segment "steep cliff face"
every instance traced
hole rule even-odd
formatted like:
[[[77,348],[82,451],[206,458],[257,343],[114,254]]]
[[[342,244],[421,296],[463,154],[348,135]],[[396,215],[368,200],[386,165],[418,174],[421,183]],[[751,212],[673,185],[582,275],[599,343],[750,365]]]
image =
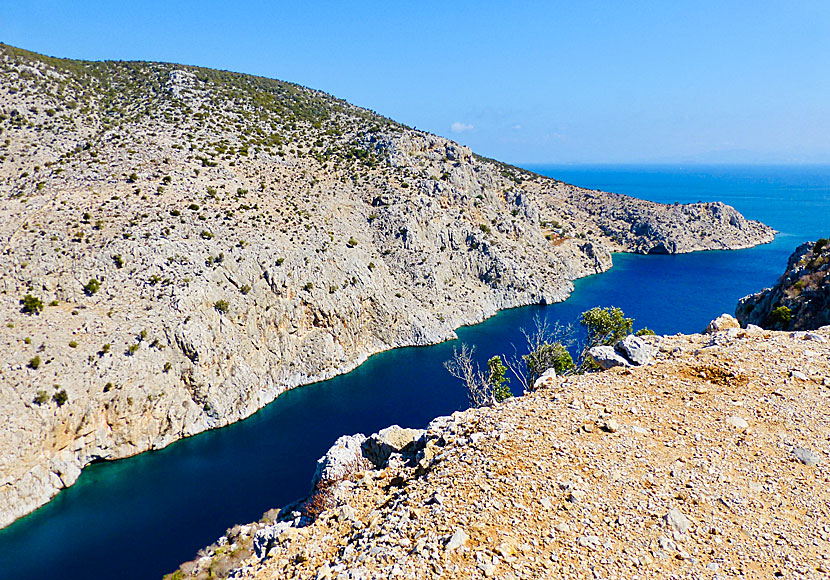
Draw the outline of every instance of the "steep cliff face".
[[[807,242],[799,246],[789,258],[786,270],[775,286],[745,297],[740,300],[736,309],[736,316],[742,324],[753,324],[767,328],[781,330],[811,330],[830,324],[830,244],[826,238],[815,242]]]
[[[682,242],[675,208],[577,188],[473,155],[467,148],[437,136],[415,131],[322,93],[282,82],[218,71],[159,63],[87,62],[59,60],[0,45],[0,311],[5,329],[0,335],[0,412],[9,419],[0,431],[0,526],[30,511],[73,482],[90,461],[129,456],[250,415],[289,388],[347,371],[382,349],[447,340],[458,326],[479,321],[504,308],[566,299],[573,279],[610,268],[612,250],[644,251],[648,240],[671,240],[669,251],[745,246],[770,240],[773,231],[755,222],[719,220],[704,212],[694,243]],[[599,206],[606,197],[616,209],[614,220],[606,221]],[[626,214],[649,226],[632,238]]]

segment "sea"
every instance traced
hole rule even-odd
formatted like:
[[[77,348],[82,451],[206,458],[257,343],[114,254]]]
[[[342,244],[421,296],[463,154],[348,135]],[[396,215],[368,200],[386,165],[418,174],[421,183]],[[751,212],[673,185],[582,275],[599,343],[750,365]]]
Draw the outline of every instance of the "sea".
[[[391,424],[423,428],[432,418],[466,408],[465,390],[442,366],[462,342],[474,347],[481,363],[494,354],[510,354],[524,347],[523,329],[531,329],[536,317],[564,325],[575,322],[581,312],[595,306],[617,306],[635,320],[635,328],[646,326],[659,334],[699,332],[720,313],[732,313],[739,298],[773,284],[782,273],[791,252],[804,241],[830,236],[830,166],[526,166],[531,170],[584,187],[616,192],[664,203],[720,200],[735,207],[747,217],[765,222],[780,232],[773,243],[745,250],[702,252],[675,256],[615,254],[611,271],[576,281],[574,294],[563,304],[531,306],[504,311],[482,323],[458,330],[458,340],[432,346],[404,348],[378,354],[349,374],[289,391],[243,422],[178,441],[164,449],[113,462],[97,463],[86,468],[76,484],[61,492],[45,506],[0,531],[0,580],[117,578],[122,580],[162,578],[236,524],[258,520],[267,509],[282,506],[307,493],[317,458],[342,434],[371,433]]]

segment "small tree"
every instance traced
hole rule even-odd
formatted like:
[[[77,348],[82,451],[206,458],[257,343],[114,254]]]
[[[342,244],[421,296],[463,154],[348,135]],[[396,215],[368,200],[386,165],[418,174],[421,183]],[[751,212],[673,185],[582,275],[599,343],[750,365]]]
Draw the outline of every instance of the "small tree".
[[[488,370],[489,372],[488,381],[492,388],[496,402],[501,402],[513,396],[508,385],[510,379],[505,376],[507,369],[499,356],[494,356],[488,360]]]
[[[790,308],[782,305],[771,311],[767,318],[769,326],[778,327],[781,329],[786,329],[792,318],[792,312]]]
[[[580,322],[586,329],[588,334],[586,350],[599,345],[609,345],[614,344],[626,336],[632,333],[633,319],[625,317],[623,311],[619,308],[611,306],[606,308],[595,307],[581,314]]]
[[[526,392],[531,390],[536,380],[547,370],[553,368],[559,375],[573,372],[575,365],[567,348],[574,343],[572,325],[564,326],[557,322],[552,325],[547,319],[537,315],[534,319],[534,325],[531,330],[521,329],[526,341],[526,346],[528,354],[519,356],[514,345],[514,354],[510,357],[505,357],[505,363]]]
[[[503,364],[499,356],[495,356],[488,360],[488,372],[486,376],[481,371],[477,362],[473,360],[475,346],[470,347],[463,343],[460,350],[454,348],[452,359],[443,364],[451,375],[463,382],[467,390],[470,407],[480,407],[489,406],[513,396],[506,383],[510,380],[504,376],[507,369]]]

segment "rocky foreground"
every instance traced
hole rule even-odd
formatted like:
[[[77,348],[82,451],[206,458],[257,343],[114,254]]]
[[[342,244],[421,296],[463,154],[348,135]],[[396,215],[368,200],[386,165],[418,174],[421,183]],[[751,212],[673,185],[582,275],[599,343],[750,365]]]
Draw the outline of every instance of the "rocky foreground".
[[[724,316],[703,335],[642,338],[653,346],[654,363],[553,380],[548,387],[490,408],[461,412],[434,420],[425,431],[390,428],[363,441],[362,458],[336,476],[336,484],[306,502],[267,513],[260,523],[238,526],[168,578],[314,578],[318,579],[421,578],[818,578],[830,575],[830,527],[827,416],[830,411],[830,326],[811,333],[789,333],[737,328],[733,318]],[[321,462],[322,469],[362,446],[349,437],[341,439]],[[366,467],[380,459],[386,467]]]
[[[585,190],[481,157],[452,141],[411,129],[326,94],[281,81],[181,65],[139,62],[90,62],[56,59],[0,44],[0,353],[0,507],[0,527],[31,511],[77,480],[82,468],[95,460],[127,457],[248,416],[287,389],[351,370],[373,353],[400,346],[432,343],[455,337],[454,328],[483,320],[503,308],[566,299],[576,278],[609,269],[612,250],[648,253],[738,248],[771,241],[774,231],[720,203],[661,205],[614,194]]]

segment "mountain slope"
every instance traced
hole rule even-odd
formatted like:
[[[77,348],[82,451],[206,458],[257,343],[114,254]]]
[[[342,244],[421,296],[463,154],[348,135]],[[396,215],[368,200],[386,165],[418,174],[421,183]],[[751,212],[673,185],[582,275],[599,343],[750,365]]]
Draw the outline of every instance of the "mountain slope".
[[[408,128],[320,92],[284,82],[233,73],[162,63],[69,61],[1,45],[0,52],[0,304],[4,326],[0,346],[8,355],[0,366],[0,411],[10,419],[0,432],[0,526],[29,512],[75,481],[82,467],[95,460],[118,458],[167,445],[176,439],[244,418],[289,388],[350,370],[373,353],[402,345],[431,343],[453,337],[456,326],[477,322],[503,308],[566,299],[573,279],[611,267],[610,251],[685,251],[746,246],[771,240],[772,230],[720,204],[668,206],[577,188],[475,155],[457,143]]]

